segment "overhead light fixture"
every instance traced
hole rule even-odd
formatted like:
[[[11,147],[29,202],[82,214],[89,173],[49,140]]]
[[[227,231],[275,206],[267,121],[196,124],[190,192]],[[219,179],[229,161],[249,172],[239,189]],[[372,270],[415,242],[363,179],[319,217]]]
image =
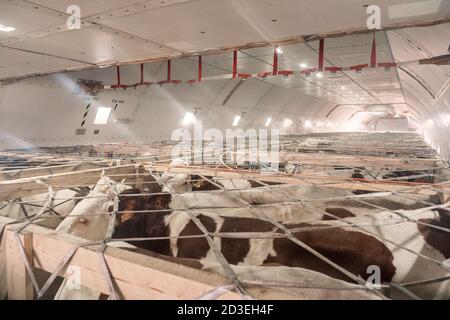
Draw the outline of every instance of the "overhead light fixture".
[[[342,86],[341,89],[344,90],[347,88],[344,86]]]
[[[278,54],[283,54],[283,50],[279,47],[278,48],[277,46],[276,51]]]
[[[271,124],[272,118],[269,117],[266,122],[265,127],[267,127]]]
[[[234,126],[232,127],[237,127],[240,121],[241,117],[242,116],[237,116],[239,115],[235,116],[234,120],[232,125]]]
[[[292,123],[292,120],[290,119],[285,119],[284,122],[284,126],[285,128],[289,127]]]
[[[322,78],[323,76],[324,75],[320,72],[316,73],[316,75],[317,78]]]
[[[305,63],[301,63],[300,66],[302,68],[307,68],[307,64]]]
[[[94,121],[94,125],[106,125],[108,122],[109,117],[111,112],[111,108],[109,107],[99,107]]]
[[[189,112],[187,112],[183,120],[182,125],[184,126],[188,126],[194,123],[195,121],[195,117],[193,113]]]
[[[313,127],[312,126],[312,124],[310,120],[307,120],[305,123],[304,127],[307,128]]]
[[[8,27],[0,24],[0,31],[4,32],[8,32],[15,31],[16,29],[12,27]]]

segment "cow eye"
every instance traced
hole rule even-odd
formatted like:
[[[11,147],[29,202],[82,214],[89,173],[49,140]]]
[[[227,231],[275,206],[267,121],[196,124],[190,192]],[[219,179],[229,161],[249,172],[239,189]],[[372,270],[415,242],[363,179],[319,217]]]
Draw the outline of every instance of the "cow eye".
[[[85,218],[81,218],[77,221],[82,225],[84,226],[88,225],[89,221],[89,220]]]

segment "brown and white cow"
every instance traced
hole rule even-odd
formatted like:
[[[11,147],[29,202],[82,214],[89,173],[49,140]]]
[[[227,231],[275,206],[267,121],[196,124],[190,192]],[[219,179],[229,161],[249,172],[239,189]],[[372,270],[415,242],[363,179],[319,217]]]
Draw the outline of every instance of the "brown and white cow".
[[[399,283],[431,279],[449,273],[441,267],[393,244],[400,244],[408,249],[438,261],[443,261],[450,258],[449,245],[450,237],[449,233],[400,219],[396,213],[382,212],[372,216],[365,216],[345,219],[349,223],[356,223],[362,227],[350,227],[342,221],[323,221],[304,224],[285,224],[285,227],[291,229],[295,237],[354,274],[366,279],[371,275],[367,273],[369,266],[379,266],[381,270],[381,281]],[[168,206],[170,197],[166,196],[155,196],[150,198],[146,209],[159,210],[168,210],[146,215],[138,215],[118,225],[114,237],[120,239],[139,237],[171,237],[171,240],[159,240],[143,241],[133,244],[160,254],[182,258],[197,259],[205,265],[213,263],[216,259],[205,238],[175,238],[177,237],[202,235],[202,233],[186,212],[169,210]],[[230,264],[241,266],[257,266],[267,264],[273,264],[310,269],[344,281],[351,280],[340,272],[286,238],[264,239],[243,239],[214,237],[214,241]],[[196,213],[196,217],[210,233],[251,232],[267,232],[282,233],[269,222],[251,218],[233,217],[207,213]],[[446,211],[428,211],[420,210],[410,211],[411,218],[446,228],[450,228],[450,220]],[[449,281],[442,283],[434,284],[411,289],[418,295],[425,298],[450,298]],[[327,227],[319,230],[300,230],[314,226]]]

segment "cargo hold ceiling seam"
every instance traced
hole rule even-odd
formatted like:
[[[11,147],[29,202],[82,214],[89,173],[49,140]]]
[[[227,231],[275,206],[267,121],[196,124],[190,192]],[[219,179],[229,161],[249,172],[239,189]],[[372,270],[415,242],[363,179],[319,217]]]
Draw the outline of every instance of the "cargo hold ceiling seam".
[[[394,61],[395,62],[397,62],[397,59],[396,59],[394,54],[389,36],[388,31],[384,31],[387,41],[389,50]],[[404,103],[406,104],[406,97],[403,84],[401,79],[400,77],[399,70],[400,69],[396,68],[396,73],[399,80],[399,82],[403,98]]]
[[[79,60],[67,57],[60,56],[46,53],[33,51],[31,50],[17,48],[3,45],[0,45],[0,48],[6,48],[11,50],[15,50],[28,53],[56,58],[62,59],[75,62],[81,63],[93,66],[95,66],[97,65],[90,62]]]
[[[398,68],[400,70],[407,74],[410,78],[416,81],[421,87],[427,91],[429,95],[433,98],[433,101],[436,97],[435,95],[431,90],[431,89],[426,86],[422,81],[415,76],[406,68],[399,65]]]

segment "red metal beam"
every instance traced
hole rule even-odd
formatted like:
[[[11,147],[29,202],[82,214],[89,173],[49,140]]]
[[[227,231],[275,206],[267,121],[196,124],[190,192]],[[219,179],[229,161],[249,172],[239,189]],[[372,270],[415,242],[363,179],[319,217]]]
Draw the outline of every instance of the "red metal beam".
[[[199,56],[198,59],[198,82],[201,82],[202,80],[202,56]]]
[[[168,60],[167,63],[167,82],[170,82],[171,80],[171,60]]]
[[[370,67],[372,68],[376,68],[377,64],[377,60],[376,43],[376,37],[374,32],[373,37],[372,47],[371,54],[371,62]]]
[[[233,72],[232,70],[233,74],[233,78],[236,78],[237,74],[237,50],[234,50],[233,53]]]
[[[275,46],[274,49],[273,66],[273,70],[272,74],[275,75],[279,74],[278,73],[278,46]]]

